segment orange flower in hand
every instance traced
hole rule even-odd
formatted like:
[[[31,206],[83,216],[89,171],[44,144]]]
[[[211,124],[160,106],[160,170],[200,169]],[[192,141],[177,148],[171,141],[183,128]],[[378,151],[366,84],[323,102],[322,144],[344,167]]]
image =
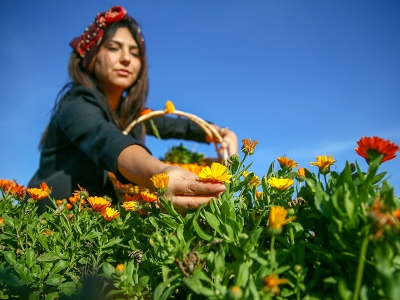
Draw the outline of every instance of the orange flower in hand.
[[[383,162],[396,158],[396,153],[400,148],[395,144],[390,142],[390,140],[385,140],[376,136],[371,137],[363,137],[357,142],[358,146],[355,150],[356,153],[365,159],[369,165],[370,161],[383,154],[382,162]]]

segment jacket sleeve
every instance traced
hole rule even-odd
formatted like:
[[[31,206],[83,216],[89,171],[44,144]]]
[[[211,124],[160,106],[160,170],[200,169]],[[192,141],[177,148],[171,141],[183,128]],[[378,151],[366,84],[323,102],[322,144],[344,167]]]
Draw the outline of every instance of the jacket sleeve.
[[[199,125],[192,121],[184,118],[179,117],[175,118],[166,116],[162,116],[151,119],[155,122],[154,123],[157,128],[161,138],[163,139],[167,139],[171,138],[178,139],[190,140],[199,142],[206,143],[206,135]],[[145,121],[146,129],[146,133],[150,135],[155,135],[152,127],[150,121]]]
[[[125,136],[112,120],[105,105],[94,92],[86,88],[77,88],[63,101],[57,113],[57,120],[60,128],[75,146],[79,148],[84,153],[98,166],[115,174],[121,176],[117,169],[117,159],[122,150],[131,145],[137,144],[145,148],[151,155],[151,152],[138,140],[131,136]]]

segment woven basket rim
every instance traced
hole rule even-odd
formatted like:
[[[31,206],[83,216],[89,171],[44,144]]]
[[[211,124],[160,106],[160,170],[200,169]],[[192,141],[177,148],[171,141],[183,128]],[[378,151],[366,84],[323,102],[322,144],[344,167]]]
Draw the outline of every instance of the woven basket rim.
[[[227,149],[224,149],[222,156],[219,152],[218,144],[222,143],[223,139],[219,132],[209,123],[203,119],[193,114],[177,110],[175,110],[172,112],[168,112],[165,110],[155,110],[141,116],[130,123],[125,129],[122,133],[126,135],[130,133],[134,127],[140,123],[159,116],[169,115],[167,114],[185,117],[190,120],[194,122],[200,126],[212,142],[214,144],[217,155],[220,161],[227,159],[228,157]]]

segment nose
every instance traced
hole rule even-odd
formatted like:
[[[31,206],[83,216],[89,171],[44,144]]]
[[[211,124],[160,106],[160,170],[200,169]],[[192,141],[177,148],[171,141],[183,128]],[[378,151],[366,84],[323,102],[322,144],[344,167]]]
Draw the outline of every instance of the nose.
[[[121,55],[120,60],[121,64],[125,65],[125,66],[129,65],[131,59],[131,55],[129,50],[125,49],[124,48],[121,52]]]

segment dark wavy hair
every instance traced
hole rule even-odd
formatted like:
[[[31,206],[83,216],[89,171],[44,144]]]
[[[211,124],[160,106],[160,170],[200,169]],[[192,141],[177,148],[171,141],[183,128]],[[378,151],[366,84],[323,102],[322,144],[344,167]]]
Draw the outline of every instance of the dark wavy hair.
[[[116,125],[122,130],[126,128],[133,120],[139,117],[147,102],[149,84],[148,81],[148,73],[147,62],[144,43],[141,42],[138,30],[134,24],[129,19],[125,19],[111,24],[104,30],[104,35],[97,49],[99,49],[113,37],[118,28],[125,27],[129,29],[139,48],[139,57],[141,60],[141,69],[138,77],[135,83],[124,91],[122,100],[119,106],[115,112],[111,110],[109,103],[98,84],[97,80],[93,74],[89,74],[81,65],[81,58],[75,51],[71,54],[68,65],[68,72],[71,81],[63,86],[57,96],[52,112],[52,117],[59,107],[65,94],[72,88],[76,86],[85,86],[97,92],[109,111]],[[41,150],[46,137],[47,127],[42,135],[39,147]],[[144,137],[144,133],[141,135]]]

